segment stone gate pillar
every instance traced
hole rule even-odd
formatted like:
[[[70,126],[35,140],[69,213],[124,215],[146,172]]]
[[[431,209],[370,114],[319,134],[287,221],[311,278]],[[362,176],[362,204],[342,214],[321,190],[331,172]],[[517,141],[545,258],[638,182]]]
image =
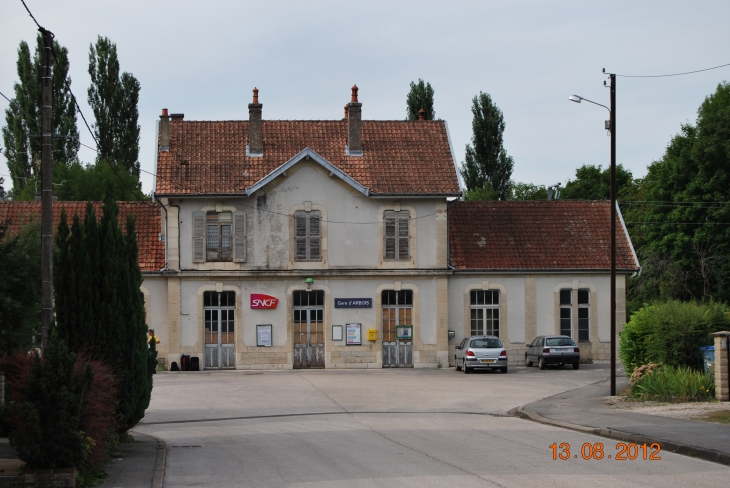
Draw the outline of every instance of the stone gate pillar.
[[[720,401],[730,401],[730,361],[729,350],[730,331],[722,331],[712,334],[714,340],[715,374],[715,383],[716,399]]]

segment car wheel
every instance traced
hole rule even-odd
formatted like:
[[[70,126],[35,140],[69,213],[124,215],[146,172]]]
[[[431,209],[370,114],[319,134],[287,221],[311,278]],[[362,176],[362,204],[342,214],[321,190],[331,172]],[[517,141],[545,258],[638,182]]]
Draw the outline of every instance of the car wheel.
[[[459,364],[455,356],[455,370],[457,371],[461,371],[462,369],[462,368]]]
[[[501,373],[503,374],[507,374],[508,370],[508,368],[506,367],[502,368],[501,369]]]
[[[546,368],[546,366],[543,358],[539,358],[538,361],[538,366],[540,370],[545,370]]]
[[[525,366],[527,367],[531,367],[533,366],[533,362],[529,360],[527,355],[525,355]]]
[[[463,370],[463,372],[466,374],[470,373],[469,369],[466,365],[466,361],[465,358],[462,366]]]
[[[573,369],[575,370],[579,369],[580,365],[580,363],[578,362],[576,362],[572,364]]]

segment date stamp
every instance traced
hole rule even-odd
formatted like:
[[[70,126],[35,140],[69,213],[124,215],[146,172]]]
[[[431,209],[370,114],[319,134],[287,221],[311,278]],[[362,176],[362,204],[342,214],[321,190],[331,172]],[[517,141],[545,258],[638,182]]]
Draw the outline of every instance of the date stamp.
[[[662,460],[659,455],[661,448],[659,443],[645,444],[628,443],[620,442],[616,444],[614,454],[607,453],[603,443],[585,443],[580,447],[579,454],[571,453],[571,445],[565,442],[560,444],[554,443],[548,447],[552,450],[552,456],[553,460],[561,460],[576,459],[593,460],[611,459],[619,461],[632,460]]]

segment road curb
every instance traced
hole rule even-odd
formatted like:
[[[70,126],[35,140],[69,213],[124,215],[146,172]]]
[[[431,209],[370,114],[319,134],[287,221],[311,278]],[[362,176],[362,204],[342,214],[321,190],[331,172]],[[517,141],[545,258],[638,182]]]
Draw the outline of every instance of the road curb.
[[[543,424],[564,428],[580,432],[619,440],[639,444],[645,443],[649,444],[657,442],[661,445],[662,450],[667,450],[671,452],[730,466],[730,454],[728,454],[708,449],[690,446],[683,444],[670,441],[647,437],[642,435],[629,433],[607,428],[594,428],[552,419],[544,417],[534,412],[525,411],[522,405],[516,409],[511,410],[517,417],[524,418]]]
[[[167,445],[162,439],[150,434],[138,432],[133,433],[147,436],[157,441],[157,450],[154,473],[151,482],[151,488],[163,488],[166,465]]]

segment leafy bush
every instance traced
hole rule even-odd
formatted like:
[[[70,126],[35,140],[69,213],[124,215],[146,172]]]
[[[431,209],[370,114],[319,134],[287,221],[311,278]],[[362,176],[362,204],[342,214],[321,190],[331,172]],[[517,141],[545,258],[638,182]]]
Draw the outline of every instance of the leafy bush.
[[[662,366],[643,375],[634,385],[631,391],[631,395],[638,399],[650,400],[671,401],[675,402],[711,400],[714,398],[714,383],[710,375],[703,372],[695,371],[688,367]]]
[[[117,384],[113,376],[111,367],[99,361],[91,361],[86,354],[75,355],[62,350],[66,344],[54,337],[50,342],[42,357],[37,354],[19,354],[3,358],[0,362],[0,368],[6,372],[8,405],[6,418],[11,431],[11,441],[20,454],[30,456],[29,466],[45,467],[52,463],[59,467],[71,466],[70,461],[83,473],[93,473],[96,477],[116,444],[116,412]],[[58,453],[50,451],[51,443],[46,439],[69,434],[72,430],[74,441],[67,447],[77,452],[57,457]],[[61,422],[55,417],[60,411],[63,417]],[[68,405],[71,396],[75,398],[73,405]],[[66,434],[55,431],[62,428],[66,430]],[[59,362],[63,367],[58,370]]]
[[[730,328],[730,316],[727,305],[717,303],[697,304],[693,302],[670,301],[646,305],[633,315],[620,335],[620,356],[628,376],[640,366],[653,362],[671,366],[686,366],[694,368],[699,366],[701,361],[699,347],[712,344],[711,333]]]

